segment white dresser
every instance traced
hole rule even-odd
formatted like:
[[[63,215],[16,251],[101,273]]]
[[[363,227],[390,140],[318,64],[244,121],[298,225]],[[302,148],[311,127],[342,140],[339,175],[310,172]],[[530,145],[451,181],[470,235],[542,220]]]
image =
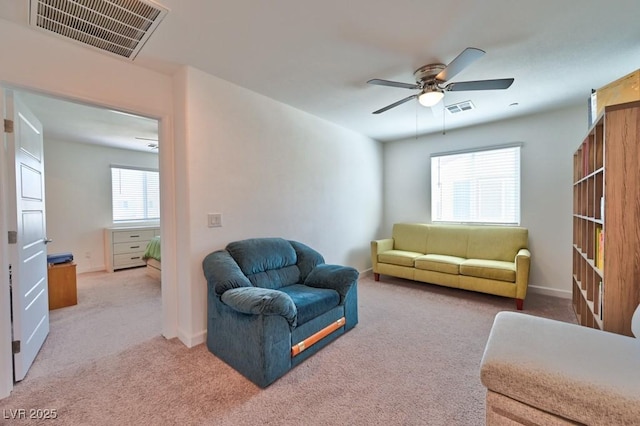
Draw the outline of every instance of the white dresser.
[[[144,253],[148,242],[155,236],[161,235],[159,226],[137,226],[135,227],[113,227],[105,228],[104,232],[105,250],[105,262],[107,271],[112,272],[115,270],[134,267],[143,266],[146,264],[142,257]]]

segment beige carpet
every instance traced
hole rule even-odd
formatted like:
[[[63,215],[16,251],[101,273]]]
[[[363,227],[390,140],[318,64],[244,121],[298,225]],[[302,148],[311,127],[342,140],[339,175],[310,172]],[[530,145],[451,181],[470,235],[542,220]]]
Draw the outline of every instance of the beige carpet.
[[[42,348],[24,380],[28,382],[37,377],[45,376],[60,370],[109,355],[118,353],[136,344],[161,334],[162,321],[161,312],[161,290],[159,281],[146,275],[145,268],[133,268],[112,273],[104,272],[84,273],[77,276],[78,305],[50,311],[50,333]]]
[[[0,410],[23,408],[57,409],[59,419],[41,424],[78,425],[128,425],[132,424],[197,425],[483,425],[485,390],[479,379],[479,364],[494,316],[500,310],[514,310],[515,303],[507,299],[384,277],[380,283],[367,276],[360,279],[359,294],[360,324],[264,390],[259,389],[210,353],[203,344],[189,350],[177,341],[156,337],[124,351],[46,376],[36,378],[17,386],[10,397],[0,402]],[[569,300],[531,294],[525,301],[525,313],[576,322]],[[14,424],[30,424],[24,420]]]

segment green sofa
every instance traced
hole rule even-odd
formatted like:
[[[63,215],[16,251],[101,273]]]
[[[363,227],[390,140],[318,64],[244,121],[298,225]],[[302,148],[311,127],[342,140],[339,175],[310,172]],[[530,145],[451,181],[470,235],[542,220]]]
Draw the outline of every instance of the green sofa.
[[[371,258],[375,281],[379,281],[381,274],[417,281],[491,294],[516,299],[517,310],[522,310],[527,291],[531,254],[528,248],[528,230],[522,227],[504,226],[481,226],[429,224],[413,223],[397,223],[393,225],[392,238],[371,241]]]

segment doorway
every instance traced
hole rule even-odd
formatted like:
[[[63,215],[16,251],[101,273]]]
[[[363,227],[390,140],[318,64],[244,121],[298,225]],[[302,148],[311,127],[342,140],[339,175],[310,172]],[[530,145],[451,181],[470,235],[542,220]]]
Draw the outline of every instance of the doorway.
[[[6,396],[11,390],[11,371],[7,371],[11,368],[10,358],[10,346],[11,340],[10,321],[6,321],[9,315],[3,315],[0,322],[0,351],[0,375],[2,379],[0,386],[0,398]],[[163,280],[162,289],[162,324],[160,332],[167,338],[175,337],[175,323],[176,319],[174,307],[166,303],[167,297],[166,293],[175,294],[175,280]],[[169,182],[169,185],[162,189],[164,202],[161,207],[162,212],[166,210],[171,224],[171,216],[174,212],[172,208],[167,209],[167,205],[171,206],[173,198],[173,174],[169,172],[167,177],[163,178],[164,182]],[[167,134],[168,129],[167,122],[162,122],[169,117],[153,117],[159,130],[158,140],[162,139],[161,133]],[[172,170],[172,156],[171,152],[165,159],[163,164],[161,159],[157,167],[162,174],[167,165]],[[174,259],[170,257],[173,253],[171,249],[167,260],[169,272],[173,270]],[[0,230],[5,233],[8,225],[2,220],[0,224]],[[86,103],[82,105],[106,109],[102,105]],[[8,295],[8,282],[3,284],[3,300],[6,291]],[[56,97],[57,101],[76,102],[71,99]],[[172,226],[169,226],[169,237],[173,236]],[[80,258],[87,255],[84,250],[79,253]],[[4,276],[6,268],[0,268]],[[100,253],[92,255],[100,258]],[[0,193],[6,193],[5,187]],[[0,250],[5,250],[6,246]],[[41,92],[33,92],[38,94]]]
[[[140,271],[101,274],[112,257],[105,242],[106,228],[135,226],[159,234],[159,203],[158,120],[132,114],[81,104],[28,92],[19,92],[19,96],[43,124],[45,168],[46,222],[47,236],[52,240],[47,247],[49,254],[72,253],[77,274],[78,305],[51,311],[49,336],[26,379],[80,362],[122,350],[140,339],[148,339],[151,325],[156,326],[155,335],[161,334],[160,282],[151,281]],[[155,179],[142,187],[143,182],[135,179],[120,181],[120,187],[112,185],[112,169],[125,167],[129,173],[142,169],[146,175],[154,175]],[[127,202],[132,214],[115,223],[118,207]],[[148,320],[142,323],[130,303],[134,299]],[[137,263],[142,263],[141,254],[127,251],[117,257],[138,258]],[[126,200],[118,202],[117,196],[129,187],[131,194]],[[138,252],[144,252],[143,243],[137,242]],[[136,285],[146,288],[146,292],[136,291]],[[150,198],[143,203],[138,197]],[[154,316],[151,309],[158,309]]]

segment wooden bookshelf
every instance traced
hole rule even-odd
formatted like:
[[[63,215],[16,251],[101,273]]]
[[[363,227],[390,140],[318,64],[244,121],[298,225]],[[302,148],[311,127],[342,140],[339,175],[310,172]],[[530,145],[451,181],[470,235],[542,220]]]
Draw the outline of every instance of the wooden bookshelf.
[[[603,330],[631,336],[631,318],[635,309],[640,303],[640,101],[608,107],[593,125],[575,153],[573,160],[573,306],[580,324]]]

